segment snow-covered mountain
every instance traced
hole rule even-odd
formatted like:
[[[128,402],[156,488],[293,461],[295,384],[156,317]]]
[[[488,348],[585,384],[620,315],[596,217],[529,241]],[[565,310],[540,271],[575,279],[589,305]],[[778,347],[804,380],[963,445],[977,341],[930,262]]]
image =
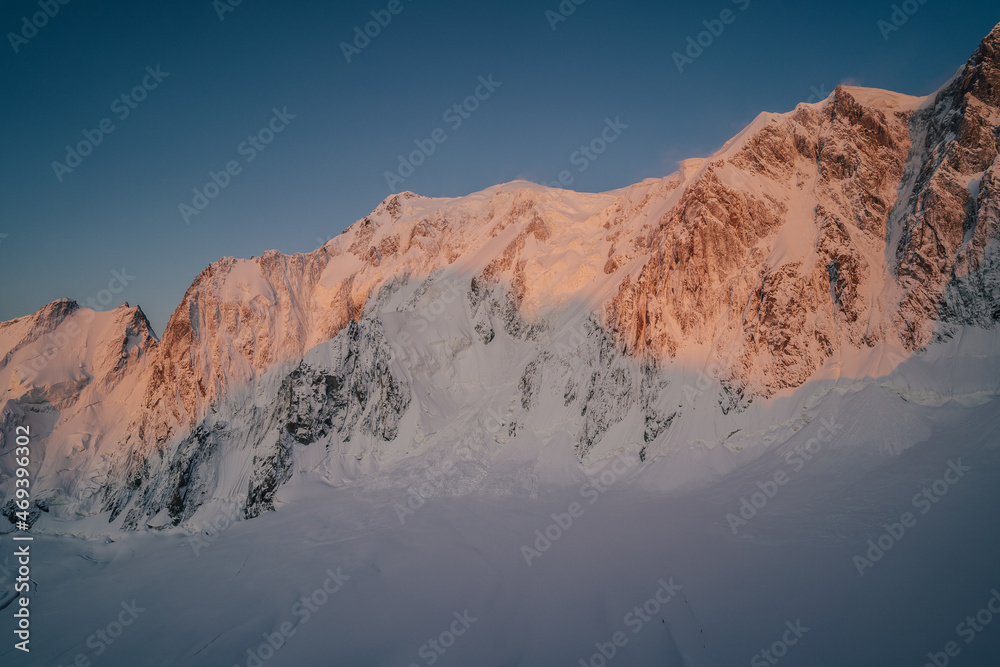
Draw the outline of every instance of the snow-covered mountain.
[[[606,193],[578,193],[517,181],[458,198],[426,198],[407,192],[389,197],[368,216],[313,253],[220,259],[197,276],[158,340],[138,306],[96,313],[64,299],[0,327],[0,498],[13,496],[13,423],[30,423],[36,435],[35,517],[98,518],[117,530],[194,524],[223,511],[253,518],[308,484],[427,489],[428,494],[534,494],[540,485],[569,483],[616,454],[644,464],[637,480],[654,488],[679,488],[725,473],[782,441],[818,415],[825,396],[875,384],[916,403],[933,404],[952,398],[975,403],[997,394],[1000,367],[1000,29],[999,25],[941,91],[924,98],[842,85],[827,99],[782,114],[764,113],[711,157],[682,161],[679,172]]]

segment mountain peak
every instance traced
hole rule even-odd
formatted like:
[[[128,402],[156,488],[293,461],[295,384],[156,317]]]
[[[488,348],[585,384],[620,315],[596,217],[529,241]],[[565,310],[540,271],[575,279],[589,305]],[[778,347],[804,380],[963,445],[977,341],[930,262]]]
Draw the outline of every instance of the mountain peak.
[[[979,46],[966,65],[965,70],[961,75],[961,92],[973,95],[985,104],[995,107],[1000,105],[1000,23],[982,41]]]

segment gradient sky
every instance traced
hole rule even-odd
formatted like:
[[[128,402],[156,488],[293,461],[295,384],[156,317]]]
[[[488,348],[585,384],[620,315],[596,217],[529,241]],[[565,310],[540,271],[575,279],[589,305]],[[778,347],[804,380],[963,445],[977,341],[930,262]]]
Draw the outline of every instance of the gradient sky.
[[[398,189],[430,196],[458,196],[518,178],[548,183],[566,168],[576,177],[571,189],[599,192],[672,172],[681,158],[709,155],[762,111],[785,111],[844,82],[921,95],[935,91],[962,65],[1000,17],[996,2],[925,1],[887,41],[876,24],[893,14],[892,2],[777,3],[754,0],[666,3],[586,0],[553,31],[545,11],[558,11],[558,0],[475,3],[444,0],[399,0],[402,11],[348,64],[339,46],[390,2],[242,1],[220,19],[212,0],[172,2],[111,2],[71,0],[15,52],[7,33],[21,33],[23,17],[39,12],[38,0],[7,0],[0,9],[0,84],[0,321],[24,315],[59,297],[94,299],[122,269],[132,277],[107,308],[125,301],[142,306],[159,334],[193,278],[209,263],[223,256],[250,257],[272,248],[288,253],[310,251],[371,211],[391,192],[383,174],[439,127],[448,138]],[[232,159],[243,169],[188,226],[177,208]],[[680,73],[671,55],[728,7],[736,18]],[[629,126],[583,174],[570,161],[573,151],[599,134],[608,116]],[[59,181],[51,165],[107,117],[115,127],[78,166]],[[501,86],[454,131],[441,116],[450,106],[475,92],[478,77],[491,75]],[[249,164],[237,148],[285,106],[296,117]],[[121,96],[143,82],[148,65],[170,74],[123,118]]]

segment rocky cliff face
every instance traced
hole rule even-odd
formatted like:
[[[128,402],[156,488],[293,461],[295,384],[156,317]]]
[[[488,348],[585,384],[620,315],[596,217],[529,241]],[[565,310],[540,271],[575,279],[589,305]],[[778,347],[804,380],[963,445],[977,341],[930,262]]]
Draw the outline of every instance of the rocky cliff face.
[[[325,447],[335,438],[346,447],[353,437],[367,438],[375,442],[396,440],[400,420],[411,400],[410,387],[390,372],[391,353],[378,318],[370,316],[349,322],[333,338],[289,370],[286,364],[273,367],[261,380],[252,400],[225,398],[179,441],[168,441],[157,447],[131,447],[118,453],[103,490],[103,507],[112,522],[127,509],[121,527],[128,529],[144,526],[176,525],[189,518],[217,493],[232,500],[247,519],[274,508],[275,491],[292,476],[294,445]]]
[[[1000,165],[997,161],[1000,134],[1000,30],[994,29],[962,70],[912,117],[911,130],[915,144],[901,188],[903,194],[894,212],[889,231],[894,244],[889,258],[904,294],[900,304],[900,318],[909,343],[916,347],[927,343],[935,332],[934,321],[955,325],[993,326],[998,319],[1000,287],[997,282],[998,239],[997,190]]]
[[[725,378],[747,396],[766,396],[782,388],[799,386],[841,346],[872,346],[886,336],[878,284],[884,281],[885,228],[910,146],[908,122],[914,99],[841,87],[822,105],[802,105],[790,114],[759,118],[749,138],[704,165],[674,207],[643,231],[642,245],[653,250],[635,278],[627,277],[605,309],[605,316],[633,353],[672,358],[689,342],[710,343],[725,360]]]
[[[250,260],[223,258],[197,276],[158,342],[137,307],[96,314],[62,299],[29,317],[0,324],[4,452],[15,420],[35,419],[45,448],[38,479],[41,502],[64,519],[102,512],[117,526],[131,528],[188,523],[207,506],[227,506],[249,517],[274,508],[284,485],[312,479],[336,485],[376,475],[382,484],[394,466],[416,457],[432,467],[448,460],[484,485],[500,470],[516,483],[496,483],[505,490],[536,482],[539,451],[556,449],[582,465],[620,451],[646,462],[686,446],[742,448],[735,433],[753,433],[759,442],[773,441],[775,399],[832,372],[881,377],[886,368],[865,365],[875,350],[893,352],[894,365],[969,328],[993,330],[1000,315],[1000,105],[1000,25],[952,80],[927,99],[840,85],[829,99],[782,114],[763,114],[711,158],[685,161],[677,173],[607,193],[581,194],[516,181],[455,199],[431,199],[401,192],[315,252],[290,256],[271,251]],[[445,487],[469,490],[471,483],[450,481]]]

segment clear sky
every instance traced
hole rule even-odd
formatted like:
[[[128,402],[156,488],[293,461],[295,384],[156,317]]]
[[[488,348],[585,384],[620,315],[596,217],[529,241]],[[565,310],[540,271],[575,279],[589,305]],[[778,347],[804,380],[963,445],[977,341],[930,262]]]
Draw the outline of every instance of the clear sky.
[[[125,301],[143,306],[159,334],[193,278],[210,262],[223,256],[250,257],[272,248],[288,253],[310,251],[374,209],[391,191],[410,190],[427,196],[458,196],[519,177],[548,184],[566,170],[574,177],[570,189],[598,192],[673,172],[679,159],[710,154],[762,111],[786,111],[844,82],[921,95],[934,91],[953,74],[1000,18],[997,2],[906,1],[893,20],[893,3],[850,0],[823,3],[726,0],[675,3],[584,0],[527,1],[377,0],[354,2],[235,0],[128,1],[40,0],[53,16],[45,16],[38,0],[5,0],[0,11],[0,226],[0,321],[24,315],[59,297],[94,301],[109,284],[117,291],[106,309]],[[605,131],[606,118],[618,123],[613,142],[593,160],[573,153]],[[675,54],[705,30],[707,45],[679,70]],[[418,150],[417,140],[434,149],[410,175],[397,156]],[[207,188],[213,199],[198,200],[192,190],[210,183],[210,170],[225,188]],[[367,42],[354,31],[378,19]],[[407,178],[387,184],[386,170]]]

